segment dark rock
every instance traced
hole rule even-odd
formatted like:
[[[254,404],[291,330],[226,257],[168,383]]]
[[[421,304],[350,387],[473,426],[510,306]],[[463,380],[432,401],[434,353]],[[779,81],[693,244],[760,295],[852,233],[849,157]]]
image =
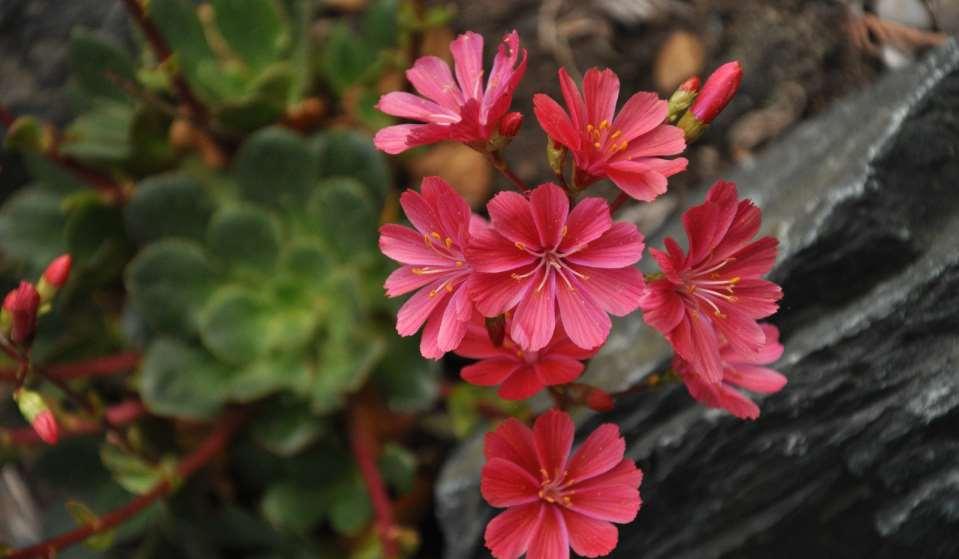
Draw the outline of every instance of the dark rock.
[[[679,386],[625,400],[614,413],[586,419],[584,433],[604,420],[619,423],[627,439],[629,453],[648,474],[642,488],[645,503],[636,522],[620,529],[620,543],[613,558],[924,557],[959,557],[959,241],[959,48],[951,42],[919,65],[891,75],[869,91],[848,100],[801,127],[732,179],[764,209],[764,229],[782,239],[781,259],[773,274],[787,294],[776,322],[782,327],[787,351],[778,366],[791,380],[782,392],[761,401],[762,417],[756,422],[741,421],[716,411],[699,408]],[[477,479],[482,460],[478,440],[453,455],[437,489],[439,517],[448,538],[447,558],[489,557],[482,545],[482,531],[492,511],[481,502]],[[612,389],[630,384],[666,362],[668,349],[645,343],[657,337],[635,316],[618,323],[607,349],[590,364],[590,380]]]

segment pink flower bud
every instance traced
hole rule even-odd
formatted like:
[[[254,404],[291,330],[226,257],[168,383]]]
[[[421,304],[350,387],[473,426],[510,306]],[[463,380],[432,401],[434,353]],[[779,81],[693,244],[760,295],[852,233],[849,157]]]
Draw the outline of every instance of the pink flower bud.
[[[505,137],[511,138],[516,135],[522,124],[524,118],[522,113],[515,111],[505,114],[499,122],[499,134]]]
[[[54,414],[48,409],[42,411],[36,416],[31,424],[34,430],[43,441],[50,445],[56,445],[59,438],[59,433],[58,426]]]
[[[60,288],[68,281],[70,274],[72,262],[72,258],[69,254],[65,254],[58,257],[51,262],[43,273],[43,279],[47,281],[50,285],[56,288]]]
[[[31,340],[35,330],[38,308],[40,304],[40,297],[34,286],[28,282],[22,281],[17,288],[8,293],[4,301],[3,308],[10,315],[10,338],[14,343],[21,344],[27,343]]]
[[[741,64],[737,61],[732,61],[721,66],[710,75],[691,107],[690,111],[699,123],[705,125],[711,123],[715,118],[728,104],[739,88],[743,73]]]
[[[683,91],[689,93],[695,93],[699,91],[701,86],[701,81],[699,77],[694,75],[683,82],[678,88],[679,91]]]
[[[613,410],[615,406],[615,402],[612,396],[606,392],[598,388],[593,387],[586,395],[585,402],[588,407],[595,411],[603,413],[608,412]]]

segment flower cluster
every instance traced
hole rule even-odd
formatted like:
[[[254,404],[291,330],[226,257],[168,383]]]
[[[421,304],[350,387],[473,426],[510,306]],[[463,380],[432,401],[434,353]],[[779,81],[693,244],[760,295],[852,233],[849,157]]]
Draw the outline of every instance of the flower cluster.
[[[682,220],[688,241],[686,251],[672,238],[665,239],[665,250],[650,249],[659,271],[644,277],[637,267],[645,248],[644,236],[633,223],[613,220],[614,209],[627,199],[649,202],[666,192],[669,177],[686,169],[687,160],[680,156],[732,99],[743,75],[739,63],[724,64],[700,87],[699,77],[690,77],[667,101],[650,92],[635,93],[617,110],[621,82],[612,70],[588,69],[581,90],[563,68],[558,73],[565,108],[545,93],[533,97],[535,116],[548,138],[548,159],[557,179],[529,189],[509,171],[500,153],[518,128],[523,116],[508,109],[525,68],[526,55],[514,30],[503,39],[484,89],[481,38],[472,32],[459,36],[451,45],[456,75],[437,57],[421,57],[406,74],[422,98],[403,92],[388,93],[378,104],[383,112],[424,122],[386,127],[375,136],[376,146],[390,154],[441,140],[459,141],[482,153],[520,189],[500,192],[487,203],[483,217],[474,213],[456,190],[437,176],[424,179],[418,192],[408,189],[399,199],[411,227],[388,223],[380,229],[381,252],[402,264],[385,282],[389,297],[414,293],[398,312],[397,332],[406,337],[421,330],[421,354],[435,360],[450,351],[476,361],[460,370],[463,380],[479,386],[497,386],[501,399],[526,400],[548,387],[560,407],[575,403],[599,410],[611,409],[615,398],[601,389],[576,382],[609,336],[612,318],[642,310],[645,321],[670,341],[675,353],[672,369],[697,401],[743,418],[757,419],[759,407],[738,389],[769,394],[785,386],[786,377],[767,367],[783,353],[777,328],[757,321],[776,313],[781,288],[764,278],[775,262],[778,244],[771,236],[756,239],[761,223],[760,210],[729,182],[716,182],[701,205],[686,210]],[[481,493],[491,505],[507,509],[487,526],[486,545],[497,559],[551,559],[568,557],[570,550],[589,558],[607,554],[617,545],[616,523],[631,522],[639,510],[642,473],[624,454],[625,444],[616,425],[602,425],[569,457],[575,428],[568,414],[555,409],[538,417],[532,430],[511,418],[487,435]],[[615,205],[582,191],[606,178],[622,191]]]

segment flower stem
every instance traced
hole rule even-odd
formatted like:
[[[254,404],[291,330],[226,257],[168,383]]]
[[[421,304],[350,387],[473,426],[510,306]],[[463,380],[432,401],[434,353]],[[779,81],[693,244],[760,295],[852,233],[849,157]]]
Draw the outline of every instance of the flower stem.
[[[115,427],[121,427],[134,422],[146,413],[144,405],[138,400],[130,400],[107,408],[104,414],[105,420]],[[38,434],[30,427],[0,430],[0,444],[8,444],[14,446],[33,446],[42,442]],[[77,420],[63,423],[66,428],[60,436],[64,438],[97,434],[103,431],[103,424],[95,421]]]
[[[387,559],[395,559],[397,555],[395,532],[395,525],[391,503],[376,463],[377,445],[368,410],[361,402],[355,401],[351,407],[349,433],[351,448],[360,470],[361,475],[372,502],[376,517],[377,531],[381,542],[383,555]]]
[[[80,361],[52,364],[44,368],[49,377],[61,380],[71,380],[83,378],[114,375],[129,372],[138,365],[141,355],[136,352],[126,352],[118,354],[98,357]],[[0,369],[0,382],[4,381],[13,382],[17,381],[17,369]]]
[[[79,543],[96,534],[110,530],[128,520],[155,502],[171,493],[179,486],[181,481],[189,477],[205,466],[225,449],[246,419],[245,414],[240,411],[229,412],[220,419],[208,437],[190,454],[179,463],[174,478],[169,477],[160,481],[146,493],[134,499],[125,505],[98,518],[95,522],[32,546],[8,551],[3,557],[7,559],[23,559],[53,557],[57,551]]]
[[[614,213],[627,202],[631,199],[625,192],[620,192],[616,199],[613,202],[610,207],[610,212]]]
[[[492,166],[498,170],[502,174],[521,192],[527,192],[530,188],[510,169],[508,162],[504,159],[499,151],[486,151],[486,155]]]

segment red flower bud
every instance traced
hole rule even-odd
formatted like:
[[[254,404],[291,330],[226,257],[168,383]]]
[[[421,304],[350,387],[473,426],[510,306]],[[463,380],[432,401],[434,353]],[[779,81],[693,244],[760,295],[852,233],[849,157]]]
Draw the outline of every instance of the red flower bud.
[[[59,438],[59,433],[58,426],[54,414],[48,409],[39,413],[34,419],[31,425],[39,437],[45,442],[50,445],[56,445]]]
[[[60,288],[66,283],[69,278],[72,263],[72,259],[69,254],[65,254],[58,257],[51,262],[43,273],[43,279],[47,281],[50,285],[56,288]]]
[[[694,75],[686,80],[679,86],[678,90],[686,92],[698,92],[701,85],[701,81],[699,77]]]
[[[714,119],[728,104],[739,88],[743,73],[741,64],[737,61],[732,61],[721,66],[710,75],[691,107],[690,111],[699,123],[703,125],[711,123]]]
[[[514,111],[508,113],[502,117],[499,123],[499,134],[505,137],[510,138],[514,137],[517,133],[521,126],[524,118],[522,113]]]
[[[608,412],[613,410],[615,406],[615,402],[612,396],[606,392],[598,388],[593,387],[586,395],[585,402],[588,407],[595,411],[603,413]]]
[[[14,343],[21,344],[27,343],[31,340],[35,330],[38,308],[40,304],[40,297],[33,285],[23,280],[17,288],[8,293],[4,301],[3,308],[10,315],[10,338]]]

